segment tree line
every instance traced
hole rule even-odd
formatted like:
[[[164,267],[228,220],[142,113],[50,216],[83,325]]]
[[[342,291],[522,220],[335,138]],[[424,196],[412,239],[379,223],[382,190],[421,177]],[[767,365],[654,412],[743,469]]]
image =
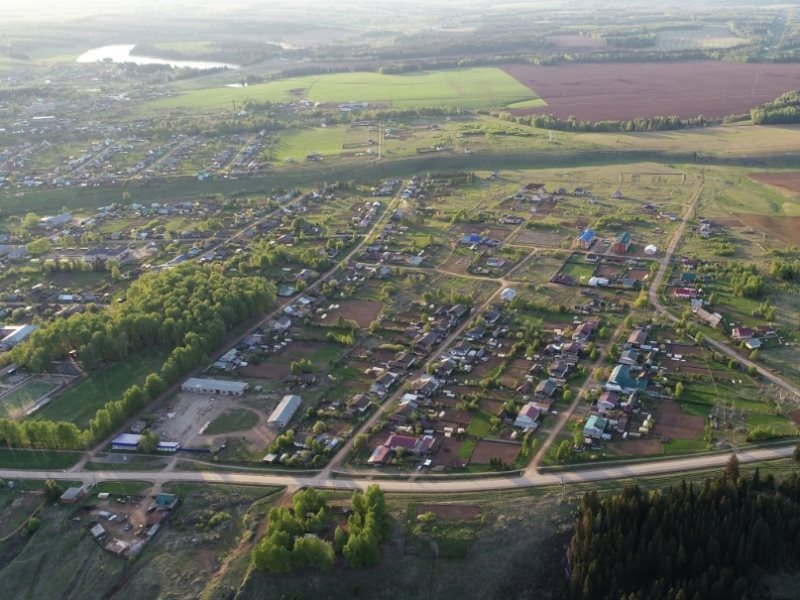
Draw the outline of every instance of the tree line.
[[[740,477],[738,461],[734,456],[728,464],[725,474],[698,485],[686,482],[662,491],[649,492],[635,485],[626,486],[622,493],[602,500],[595,491],[584,496],[569,549],[570,598],[584,600],[595,599],[632,600],[657,599],[680,600],[716,600],[757,598],[758,575],[761,569],[769,571],[797,566],[800,537],[800,480],[795,472],[779,485],[771,475],[762,480],[757,469],[751,478]]]

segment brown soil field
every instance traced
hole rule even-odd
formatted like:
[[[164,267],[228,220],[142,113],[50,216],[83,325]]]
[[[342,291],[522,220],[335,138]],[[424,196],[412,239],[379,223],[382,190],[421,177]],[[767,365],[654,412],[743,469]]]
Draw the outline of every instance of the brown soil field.
[[[772,237],[790,244],[796,245],[800,245],[800,217],[792,216],[769,217],[769,216],[745,213],[737,213],[737,217],[744,223],[759,230]]]
[[[733,227],[740,227],[744,224],[738,219],[734,218],[714,218],[713,223],[720,227],[732,228]]]
[[[492,458],[500,458],[504,464],[511,465],[516,459],[520,451],[521,444],[510,443],[485,440],[479,440],[476,445],[470,458],[470,464],[488,464]]]
[[[375,320],[380,313],[383,303],[369,300],[349,300],[341,303],[339,308],[328,313],[326,319],[322,322],[329,323],[335,323],[340,315],[346,319],[356,321],[361,328],[365,328],[369,326],[371,322]]]
[[[703,352],[699,346],[695,346],[686,344],[674,344],[674,342],[671,346],[671,350],[673,354],[679,354],[685,357],[688,356],[702,356]]]
[[[530,245],[540,247],[559,247],[566,236],[554,233],[532,230],[521,230],[519,234],[514,238],[513,243],[517,244]]]
[[[628,277],[637,281],[643,281],[648,278],[650,273],[649,270],[643,269],[630,269],[627,274],[627,278]]]
[[[745,113],[755,106],[772,100],[784,92],[800,88],[800,70],[791,64],[745,63],[714,61],[686,61],[682,62],[581,64],[549,66],[511,65],[504,67],[505,71],[532,89],[549,106],[514,110],[514,114],[552,114],[564,119],[572,115],[582,121],[625,120],[640,117],[666,116],[720,118],[728,115]]]
[[[453,437],[449,438],[444,438],[441,445],[436,453],[431,459],[431,467],[459,468],[465,466],[465,461],[458,456],[458,451],[462,442]]]
[[[624,440],[619,442],[615,442],[612,447],[614,451],[620,455],[640,456],[657,455],[662,453],[662,447],[661,442],[657,439],[639,439],[637,440]]]
[[[287,376],[290,371],[290,364],[277,364],[270,362],[266,362],[256,365],[252,364],[248,364],[248,366],[240,368],[239,372],[246,377],[261,378],[282,378]]]
[[[793,172],[771,173],[765,172],[763,173],[748,173],[749,177],[761,183],[783,188],[800,193],[800,172]]]
[[[668,439],[678,438],[687,439],[699,439],[703,431],[705,423],[705,419],[700,416],[683,414],[678,403],[666,401],[660,403],[657,411],[655,432],[663,438]]]
[[[438,504],[420,504],[417,509],[417,514],[422,514],[430,512],[435,514],[439,518],[446,520],[452,520],[461,521],[474,519],[481,515],[481,507],[474,505]]]

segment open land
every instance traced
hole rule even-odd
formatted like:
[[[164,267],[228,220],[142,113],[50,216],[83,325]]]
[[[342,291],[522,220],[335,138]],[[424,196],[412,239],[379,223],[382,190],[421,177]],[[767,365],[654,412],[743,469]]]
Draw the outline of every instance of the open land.
[[[800,88],[800,73],[793,64],[750,64],[704,61],[687,62],[574,64],[557,66],[511,65],[504,67],[505,71],[529,87],[547,103],[545,107],[514,110],[516,114],[552,114],[563,119],[573,115],[581,121],[628,120],[636,117],[675,116],[690,118],[701,115],[709,119],[721,118],[728,115],[745,113],[755,106],[770,101],[786,91]]]

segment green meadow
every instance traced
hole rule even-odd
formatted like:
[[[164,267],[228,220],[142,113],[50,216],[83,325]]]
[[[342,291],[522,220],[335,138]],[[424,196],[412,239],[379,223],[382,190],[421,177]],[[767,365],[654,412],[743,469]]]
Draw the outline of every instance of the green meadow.
[[[150,104],[149,108],[155,110],[186,108],[214,109],[231,106],[233,101],[241,102],[247,99],[277,102],[285,101],[293,97],[305,98],[313,102],[330,103],[363,102],[386,104],[402,108],[425,107],[460,107],[472,109],[496,107],[504,107],[510,105],[539,106],[544,104],[530,89],[500,69],[487,67],[420,72],[392,75],[369,72],[342,73],[292,78],[240,88],[219,87],[194,91]]]

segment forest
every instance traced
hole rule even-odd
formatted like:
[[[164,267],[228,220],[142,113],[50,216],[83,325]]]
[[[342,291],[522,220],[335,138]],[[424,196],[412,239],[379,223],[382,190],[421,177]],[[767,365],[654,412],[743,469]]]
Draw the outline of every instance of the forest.
[[[45,324],[32,335],[29,341],[14,348],[11,359],[37,372],[46,371],[54,361],[74,353],[84,368],[90,370],[122,361],[133,353],[157,346],[173,348],[159,372],[148,375],[142,390],[137,384],[126,390],[120,399],[112,399],[97,411],[87,430],[81,431],[73,423],[38,420],[19,421],[0,419],[0,444],[13,447],[56,448],[80,448],[103,439],[117,428],[123,420],[141,410],[146,403],[203,361],[207,355],[222,344],[228,332],[243,321],[265,312],[275,299],[275,286],[263,277],[225,275],[222,268],[187,264],[177,268],[144,275],[132,284],[122,301],[105,310],[97,308]]]
[[[797,568],[800,543],[800,479],[795,472],[779,483],[770,475],[762,479],[757,468],[751,477],[740,477],[738,461],[734,455],[722,475],[698,485],[684,482],[661,491],[647,491],[635,485],[626,486],[620,494],[602,499],[594,491],[583,498],[568,551],[569,597],[576,600],[605,599],[612,600],[717,600],[763,598],[758,582],[764,573]]]

